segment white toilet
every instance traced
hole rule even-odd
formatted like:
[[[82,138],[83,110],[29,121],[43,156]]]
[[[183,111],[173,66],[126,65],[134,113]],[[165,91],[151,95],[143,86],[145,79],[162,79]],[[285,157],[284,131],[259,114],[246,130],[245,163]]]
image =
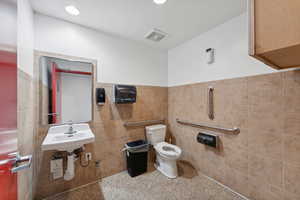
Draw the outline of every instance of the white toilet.
[[[152,125],[154,126],[150,126],[146,127],[146,134],[148,142],[153,145],[156,152],[156,163],[155,165],[156,169],[166,176],[170,178],[175,178],[178,176],[176,160],[180,157],[182,151],[178,146],[170,144],[166,142],[165,143],[166,130],[166,126],[164,125]]]

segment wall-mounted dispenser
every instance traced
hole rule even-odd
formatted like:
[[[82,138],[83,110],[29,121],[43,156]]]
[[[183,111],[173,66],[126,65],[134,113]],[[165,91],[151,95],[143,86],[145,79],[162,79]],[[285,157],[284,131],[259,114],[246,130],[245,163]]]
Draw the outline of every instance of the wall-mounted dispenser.
[[[123,85],[114,85],[113,88],[113,102],[117,104],[135,103],[136,101],[137,90],[135,86]]]
[[[206,49],[207,58],[206,59],[208,64],[210,64],[214,63],[215,59],[215,50],[213,48],[210,48]]]
[[[63,177],[63,156],[60,152],[56,152],[52,157],[52,159],[50,161],[50,172],[52,173],[53,179],[54,180],[58,179],[59,178]]]
[[[105,101],[105,89],[103,88],[96,88],[96,101],[97,105],[104,105]]]
[[[212,147],[217,148],[218,146],[218,136],[213,134],[202,132],[200,132],[197,136],[197,140],[198,142],[206,145]]]

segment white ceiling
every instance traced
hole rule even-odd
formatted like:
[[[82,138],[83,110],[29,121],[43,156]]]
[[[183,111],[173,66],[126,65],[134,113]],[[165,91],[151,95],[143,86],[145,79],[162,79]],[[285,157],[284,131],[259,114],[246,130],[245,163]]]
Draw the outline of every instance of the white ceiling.
[[[163,49],[169,49],[206,31],[246,11],[246,0],[168,0],[166,4],[162,5],[155,5],[152,0],[31,0],[33,8],[36,12],[51,16],[89,27],[108,33],[120,36],[124,38],[135,40]],[[152,28],[157,28],[169,34],[167,38],[158,43],[146,40],[144,37]],[[64,9],[65,5],[74,4],[82,13],[78,16],[72,16],[67,14]]]

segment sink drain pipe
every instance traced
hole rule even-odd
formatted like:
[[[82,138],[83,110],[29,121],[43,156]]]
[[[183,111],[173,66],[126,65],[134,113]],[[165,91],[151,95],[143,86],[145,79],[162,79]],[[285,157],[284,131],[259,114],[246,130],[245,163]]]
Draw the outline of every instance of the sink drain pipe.
[[[68,153],[67,160],[67,168],[64,175],[64,180],[68,181],[73,179],[75,174],[75,165],[74,167],[75,159],[75,155],[72,151],[72,153]]]

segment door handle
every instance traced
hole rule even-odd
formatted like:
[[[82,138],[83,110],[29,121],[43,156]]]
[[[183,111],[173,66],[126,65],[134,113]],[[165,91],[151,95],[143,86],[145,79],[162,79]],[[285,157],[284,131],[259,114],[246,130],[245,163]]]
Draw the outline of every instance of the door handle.
[[[59,116],[59,113],[49,113],[46,115],[51,116]]]
[[[24,169],[30,168],[32,163],[32,155],[22,156],[19,155],[15,158],[17,158],[14,164],[12,170],[11,168],[12,173],[15,173]],[[26,162],[25,164],[20,164],[23,163]]]
[[[5,165],[9,163],[12,163],[11,173],[15,173],[21,170],[26,169],[31,167],[32,161],[32,155],[22,156],[20,156],[19,152],[15,152],[15,153],[8,154],[9,158],[5,160],[1,160],[0,162],[0,166],[3,165]],[[23,163],[26,162],[25,164],[20,164]]]

